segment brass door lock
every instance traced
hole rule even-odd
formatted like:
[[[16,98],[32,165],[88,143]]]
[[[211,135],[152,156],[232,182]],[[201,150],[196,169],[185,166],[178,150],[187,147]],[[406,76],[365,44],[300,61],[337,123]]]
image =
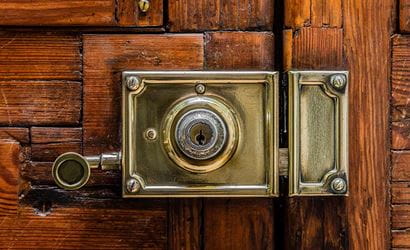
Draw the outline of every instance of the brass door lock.
[[[135,72],[127,70],[122,77],[122,153],[103,154],[99,156],[86,157],[73,153],[62,154],[54,163],[53,176],[59,186],[71,190],[80,188],[89,180],[90,168],[121,169],[123,197],[143,197],[264,196],[269,197],[278,196],[279,171],[289,174],[289,195],[346,195],[348,187],[347,174],[347,72],[311,71],[301,71],[289,72],[289,160],[279,160],[280,151],[278,143],[279,119],[278,92],[278,72],[190,71],[186,72],[148,71]]]

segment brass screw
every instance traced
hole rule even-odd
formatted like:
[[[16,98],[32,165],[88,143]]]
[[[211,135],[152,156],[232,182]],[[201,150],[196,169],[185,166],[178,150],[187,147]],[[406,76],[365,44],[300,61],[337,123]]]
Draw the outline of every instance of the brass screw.
[[[195,86],[195,90],[197,94],[204,94],[206,90],[206,88],[204,84],[198,84]]]
[[[150,7],[150,1],[148,0],[139,0],[138,4],[140,11],[144,13],[148,11]]]
[[[145,137],[147,140],[151,140],[152,141],[156,139],[157,137],[157,131],[155,129],[151,128],[150,128],[146,130],[145,133]]]
[[[141,187],[140,183],[136,180],[137,179],[132,178],[127,181],[127,190],[132,193],[135,193],[139,191]]]
[[[347,184],[345,180],[343,178],[337,177],[338,178],[333,179],[330,185],[331,188],[334,193],[338,193],[339,194],[341,193],[345,193],[347,188]]]
[[[138,89],[139,86],[141,82],[139,78],[134,76],[131,76],[127,78],[126,83],[129,90],[133,91],[137,89]]]
[[[346,85],[347,81],[346,76],[343,74],[336,74],[331,76],[330,81],[331,85],[336,89],[339,90],[343,89]]]

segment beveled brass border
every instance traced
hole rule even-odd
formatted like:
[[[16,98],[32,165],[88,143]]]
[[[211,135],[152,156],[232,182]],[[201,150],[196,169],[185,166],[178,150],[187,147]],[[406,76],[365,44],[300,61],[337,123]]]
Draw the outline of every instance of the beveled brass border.
[[[348,196],[348,72],[344,71],[288,71],[289,97],[288,119],[289,121],[289,196],[332,196],[336,195],[343,196]],[[325,174],[320,182],[310,183],[302,182],[301,178],[300,153],[300,112],[299,108],[301,95],[300,97],[301,86],[312,85],[320,86],[323,92],[334,100],[336,121],[335,128],[335,164],[333,169]],[[314,172],[315,166],[309,166]]]
[[[156,197],[269,197],[278,196],[279,190],[278,154],[279,130],[278,124],[279,118],[278,73],[267,71],[126,71],[122,73],[122,115],[123,119],[122,132],[122,160],[123,198],[139,197],[143,198]],[[266,90],[266,104],[268,108],[265,113],[265,133],[269,146],[265,149],[269,159],[269,165],[266,167],[267,175],[266,185],[221,185],[216,187],[210,186],[204,187],[175,185],[171,186],[148,186],[141,177],[132,172],[131,166],[135,165],[135,156],[138,152],[135,148],[135,141],[134,141],[136,131],[129,129],[135,121],[135,116],[131,111],[130,107],[134,105],[132,96],[138,95],[144,91],[147,84],[157,84],[165,82],[169,84],[194,83],[212,84],[213,83],[222,83],[227,84],[232,83],[241,84],[258,83],[265,84]],[[135,77],[131,82],[127,83],[130,77]]]

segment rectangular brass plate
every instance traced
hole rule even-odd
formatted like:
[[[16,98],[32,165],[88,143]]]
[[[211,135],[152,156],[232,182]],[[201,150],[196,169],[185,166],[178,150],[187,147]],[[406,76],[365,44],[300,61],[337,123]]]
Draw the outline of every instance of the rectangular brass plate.
[[[127,71],[122,74],[122,144],[123,197],[157,197],[254,196],[269,197],[278,195],[278,75],[274,72],[209,72],[191,71],[187,72],[159,71]],[[171,112],[177,104],[196,97],[204,97],[220,100],[228,105],[233,111],[233,116],[237,122],[238,133],[236,150],[226,163],[218,169],[204,173],[193,173],[179,166],[173,159],[174,155],[168,148],[174,144],[169,142],[168,130],[167,121],[173,117]],[[137,79],[138,85],[134,90],[126,85],[130,78]],[[196,87],[199,83],[206,87],[205,93],[199,93]],[[147,139],[147,132],[152,131],[151,139]],[[136,184],[137,188],[133,189]]]
[[[292,71],[288,73],[289,89],[289,195],[347,195],[348,185],[348,73],[344,71]]]

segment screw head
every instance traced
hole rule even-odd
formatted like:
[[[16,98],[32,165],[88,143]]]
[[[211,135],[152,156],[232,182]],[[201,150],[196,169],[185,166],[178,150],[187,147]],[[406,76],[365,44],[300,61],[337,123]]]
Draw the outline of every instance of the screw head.
[[[156,140],[157,136],[157,131],[155,129],[151,128],[150,128],[146,130],[144,134],[146,139],[151,141]]]
[[[150,1],[148,0],[139,0],[138,4],[140,11],[144,13],[148,11],[150,7]]]
[[[126,82],[128,89],[132,91],[137,90],[141,82],[141,81],[138,77],[134,76],[131,76],[127,78]]]
[[[205,85],[200,83],[201,84],[198,84],[195,86],[195,90],[197,94],[204,94],[206,90],[206,86]]]
[[[127,190],[132,193],[135,193],[139,191],[141,187],[140,183],[136,180],[137,179],[132,178],[127,181]]]
[[[330,83],[334,88],[338,90],[342,90],[346,85],[347,81],[346,76],[343,74],[334,74],[336,75],[332,75],[330,79]]]
[[[338,194],[345,193],[347,189],[347,184],[345,180],[342,178],[338,177],[334,179],[333,179],[330,185],[331,188],[333,192]]]

